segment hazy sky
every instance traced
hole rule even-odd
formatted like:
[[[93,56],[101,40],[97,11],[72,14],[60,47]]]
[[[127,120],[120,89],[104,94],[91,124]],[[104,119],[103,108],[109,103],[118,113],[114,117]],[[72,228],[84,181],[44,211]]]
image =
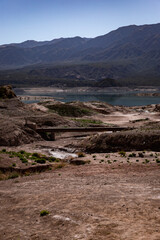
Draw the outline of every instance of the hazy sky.
[[[122,26],[134,24],[138,25],[158,23],[160,22],[160,0],[0,0],[0,44],[15,42],[20,42],[33,39],[41,41],[44,40],[50,40],[55,38],[80,36],[83,37],[94,37],[99,35],[103,35]]]

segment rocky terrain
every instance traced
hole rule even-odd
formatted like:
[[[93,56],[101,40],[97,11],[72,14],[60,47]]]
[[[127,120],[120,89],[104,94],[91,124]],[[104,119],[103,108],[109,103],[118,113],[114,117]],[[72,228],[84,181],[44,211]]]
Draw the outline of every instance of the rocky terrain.
[[[51,99],[45,99],[41,102],[27,105],[22,103],[13,92],[10,86],[0,87],[0,197],[1,214],[0,223],[0,239],[5,240],[29,239],[34,240],[76,240],[80,239],[85,240],[129,240],[133,239],[140,240],[145,239],[156,240],[160,239],[160,176],[160,150],[159,146],[160,138],[160,105],[154,105],[135,107],[112,106],[106,103],[96,102],[83,103],[79,102],[65,103]],[[49,135],[38,135],[35,126],[40,127],[78,127],[117,126],[130,127],[127,131],[101,133],[97,132],[89,133],[56,133],[56,140],[52,142]]]

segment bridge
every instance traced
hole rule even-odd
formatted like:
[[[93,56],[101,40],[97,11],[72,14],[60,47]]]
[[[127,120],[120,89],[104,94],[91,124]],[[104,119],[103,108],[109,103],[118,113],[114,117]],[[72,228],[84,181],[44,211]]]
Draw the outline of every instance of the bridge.
[[[61,133],[68,132],[114,132],[118,131],[131,130],[131,128],[121,127],[104,127],[100,126],[102,127],[71,127],[73,128],[68,127],[64,128],[66,127],[52,127],[40,128],[36,127],[36,129],[35,129],[37,133],[41,134],[50,133],[51,135],[51,140],[54,141],[55,139],[55,133],[63,132]]]

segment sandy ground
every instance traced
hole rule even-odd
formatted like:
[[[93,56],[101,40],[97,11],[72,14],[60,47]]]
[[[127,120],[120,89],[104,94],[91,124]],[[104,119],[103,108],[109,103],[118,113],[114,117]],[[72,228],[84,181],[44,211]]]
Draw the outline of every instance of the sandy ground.
[[[142,125],[144,124],[143,120],[149,119],[145,122],[150,121],[160,121],[160,117],[159,113],[151,112],[146,112],[136,113],[138,112],[128,113],[114,112],[112,113],[107,115],[99,114],[96,116],[95,114],[94,119],[96,120],[100,120],[107,124],[114,124],[122,126],[137,126]],[[132,121],[136,121],[136,120],[140,120],[142,121],[138,123],[138,121],[137,122],[136,124]]]
[[[0,224],[0,228],[1,232],[0,239],[5,240],[31,239],[60,240],[107,240],[105,239],[114,240],[160,240],[160,187],[159,167],[155,164],[147,165],[137,164],[129,165],[125,164],[121,165],[114,165],[98,164],[89,164],[82,166],[67,166],[61,169],[37,175],[9,180],[0,182],[0,209],[1,213]],[[48,210],[50,214],[41,218],[40,210]]]

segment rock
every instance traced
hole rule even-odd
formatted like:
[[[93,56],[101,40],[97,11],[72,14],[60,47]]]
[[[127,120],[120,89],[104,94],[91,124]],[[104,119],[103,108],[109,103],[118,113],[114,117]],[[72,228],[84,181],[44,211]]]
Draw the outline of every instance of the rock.
[[[159,112],[160,112],[160,104],[156,104],[154,111]]]
[[[12,87],[13,86],[7,85],[5,86],[1,86],[0,89],[0,99],[6,99],[17,98],[16,94],[13,92]]]

